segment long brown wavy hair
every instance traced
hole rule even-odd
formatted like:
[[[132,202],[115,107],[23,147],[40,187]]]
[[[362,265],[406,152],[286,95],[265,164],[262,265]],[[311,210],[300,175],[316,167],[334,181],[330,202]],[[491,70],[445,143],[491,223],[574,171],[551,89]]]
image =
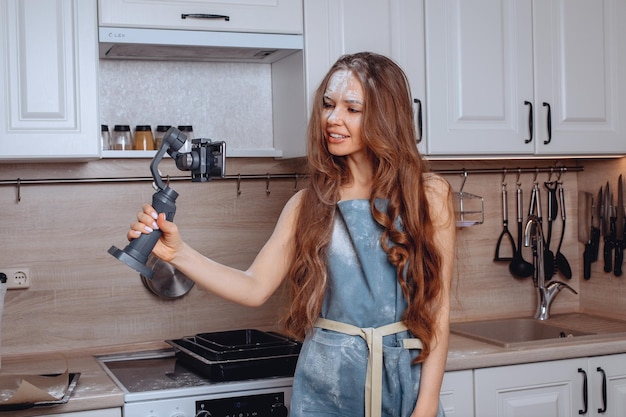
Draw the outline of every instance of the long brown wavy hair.
[[[316,91],[307,133],[308,139],[308,164],[310,184],[303,192],[296,225],[294,257],[288,276],[291,305],[284,320],[285,330],[295,337],[303,338],[320,314],[323,299],[327,284],[326,254],[332,231],[336,204],[340,197],[340,188],[353,180],[344,157],[333,156],[328,150],[322,118],[323,96],[330,78],[337,71],[348,70],[361,81],[364,97],[362,137],[374,167],[374,176],[370,199],[371,210],[374,218],[384,229],[382,244],[390,262],[397,267],[397,279],[408,302],[403,318],[413,335],[421,339],[425,347],[416,361],[421,362],[429,355],[435,331],[435,315],[443,283],[440,274],[442,257],[434,241],[434,231],[424,189],[428,168],[417,149],[411,96],[408,81],[403,71],[391,59],[373,53],[363,52],[343,56],[333,65]],[[373,201],[379,198],[388,199],[386,213],[377,209]],[[401,219],[401,230],[398,227],[397,219]]]

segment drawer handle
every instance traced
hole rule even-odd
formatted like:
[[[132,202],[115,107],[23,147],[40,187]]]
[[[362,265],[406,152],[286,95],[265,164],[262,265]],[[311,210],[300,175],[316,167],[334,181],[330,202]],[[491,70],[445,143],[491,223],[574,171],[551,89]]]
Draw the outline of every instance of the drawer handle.
[[[547,140],[544,140],[544,145],[550,144],[551,140],[552,133],[551,118],[551,107],[549,103],[545,102],[543,102],[543,106],[548,108],[547,109],[547,132],[548,136]]]
[[[229,21],[230,17],[226,15],[208,14],[197,14],[194,13],[190,14],[181,14],[181,19],[193,18],[196,19],[224,19],[225,21]]]
[[[420,99],[416,98],[414,98],[414,104],[416,104],[417,109],[416,114],[417,120],[416,124],[417,132],[417,140],[416,140],[418,144],[422,142],[423,136],[422,115],[422,104]]]
[[[525,100],[524,104],[530,107],[528,120],[528,124],[529,132],[530,136],[529,139],[525,139],[525,143],[527,144],[533,141],[533,128],[534,130],[533,121],[533,106],[531,102]]]
[[[606,373],[601,367],[597,367],[597,372],[601,372],[603,380],[602,381],[602,393],[603,407],[598,409],[598,413],[605,413],[607,410],[607,384]]]
[[[588,410],[588,394],[587,379],[587,375],[586,371],[581,368],[578,368],[578,373],[582,373],[583,375],[583,409],[578,411],[578,414],[581,415],[587,414]]]

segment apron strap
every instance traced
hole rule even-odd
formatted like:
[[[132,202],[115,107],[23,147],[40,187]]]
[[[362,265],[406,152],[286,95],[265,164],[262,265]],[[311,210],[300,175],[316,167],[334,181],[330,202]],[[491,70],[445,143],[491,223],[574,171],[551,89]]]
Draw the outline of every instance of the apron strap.
[[[323,318],[318,318],[314,326],[320,328],[329,330],[349,335],[362,337],[366,341],[369,351],[365,391],[365,417],[380,417],[382,412],[382,375],[383,353],[383,337],[389,335],[394,334],[408,330],[407,326],[402,322],[396,322],[376,328],[360,328],[356,326]],[[403,347],[406,349],[421,349],[423,346],[421,340],[416,338],[403,339]]]

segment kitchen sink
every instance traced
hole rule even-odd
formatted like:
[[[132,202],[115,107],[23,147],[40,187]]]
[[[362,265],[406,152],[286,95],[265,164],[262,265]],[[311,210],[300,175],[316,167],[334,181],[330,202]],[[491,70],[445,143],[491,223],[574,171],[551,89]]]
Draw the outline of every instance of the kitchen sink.
[[[486,342],[507,348],[511,348],[543,343],[558,342],[595,334],[593,333],[574,330],[555,324],[550,324],[530,318],[510,318],[508,319],[503,319],[479,321],[460,323],[452,323],[450,329],[452,333],[481,341]]]

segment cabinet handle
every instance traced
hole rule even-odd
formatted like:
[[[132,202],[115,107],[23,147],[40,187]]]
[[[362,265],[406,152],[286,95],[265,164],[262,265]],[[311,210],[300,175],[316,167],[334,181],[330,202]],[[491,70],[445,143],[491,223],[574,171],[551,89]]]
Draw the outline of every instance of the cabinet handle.
[[[602,374],[602,395],[603,407],[598,409],[598,413],[605,413],[607,410],[607,384],[606,373],[601,367],[597,367],[597,372],[601,372]]]
[[[548,108],[547,109],[547,127],[548,139],[544,141],[544,145],[550,144],[551,140],[552,129],[551,124],[551,107],[549,103],[545,102],[543,102],[543,106]]]
[[[524,104],[529,106],[530,107],[528,121],[529,133],[530,135],[529,139],[525,139],[525,143],[527,144],[533,141],[533,106],[531,102],[525,100]]]
[[[578,373],[582,373],[583,375],[583,409],[578,411],[578,414],[581,415],[587,414],[588,408],[588,392],[587,379],[587,375],[586,371],[581,368],[578,368]]]
[[[416,98],[415,97],[413,101],[417,106],[416,105],[417,108],[415,114],[416,114],[417,122],[416,120],[417,137],[416,141],[418,144],[422,142],[423,136],[422,115],[422,104],[420,99]]]
[[[181,19],[193,18],[198,19],[224,19],[225,21],[229,21],[230,17],[226,15],[208,14],[201,14],[194,13],[190,14],[181,14]]]

